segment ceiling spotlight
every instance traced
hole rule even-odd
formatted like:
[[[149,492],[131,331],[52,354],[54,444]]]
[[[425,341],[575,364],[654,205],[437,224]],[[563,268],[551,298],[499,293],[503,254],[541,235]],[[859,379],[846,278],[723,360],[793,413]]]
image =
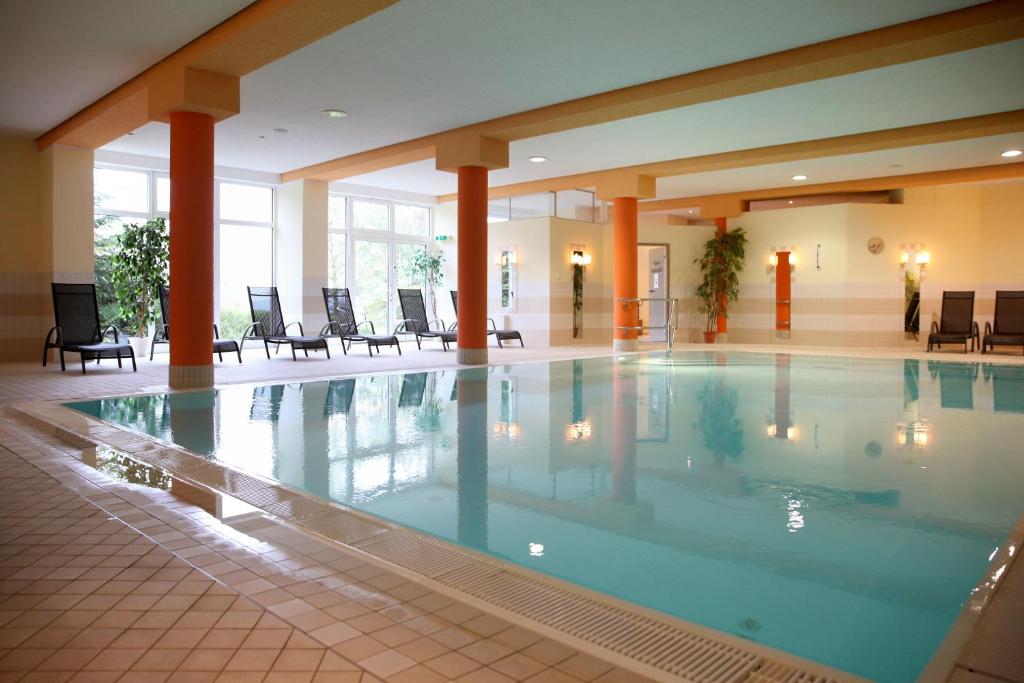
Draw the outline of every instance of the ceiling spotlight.
[[[266,139],[264,135],[259,135],[258,138],[260,140]]]
[[[796,175],[792,176],[792,180],[796,181],[800,181],[807,180],[808,176],[800,174],[801,175]]]
[[[1007,158],[1011,158],[1019,156],[1022,154],[1022,150],[1018,149],[1012,149],[1006,151],[1001,154],[1002,157]]]
[[[343,110],[337,109],[326,109],[322,111],[322,115],[323,114],[329,118],[336,119],[343,118],[347,116],[347,112]]]
[[[889,165],[889,168],[894,168],[894,169],[903,167],[903,163],[895,163]]]
[[[547,157],[538,155],[534,155],[529,157],[528,158],[530,162],[537,163],[542,163],[547,161]]]
[[[284,128],[275,128],[274,127],[273,132],[280,134],[284,134],[288,132],[288,130]]]
[[[794,204],[794,200],[789,200],[788,203],[790,205]]]

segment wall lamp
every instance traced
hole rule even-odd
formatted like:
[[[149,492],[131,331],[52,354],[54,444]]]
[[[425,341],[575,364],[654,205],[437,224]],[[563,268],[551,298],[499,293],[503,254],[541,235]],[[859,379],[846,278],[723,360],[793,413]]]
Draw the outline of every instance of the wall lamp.
[[[577,265],[586,266],[592,263],[592,255],[581,250],[573,249],[570,254],[570,261],[572,265]]]
[[[910,244],[912,245],[901,245],[900,262],[901,269],[905,270],[911,262],[916,264],[922,272],[930,262],[931,258],[929,253],[923,245]]]
[[[795,269],[797,262],[797,257],[795,253],[795,247],[781,247],[777,249],[773,247],[768,258],[768,266],[769,272],[773,271],[778,265],[778,252],[789,251],[789,262],[791,269]]]

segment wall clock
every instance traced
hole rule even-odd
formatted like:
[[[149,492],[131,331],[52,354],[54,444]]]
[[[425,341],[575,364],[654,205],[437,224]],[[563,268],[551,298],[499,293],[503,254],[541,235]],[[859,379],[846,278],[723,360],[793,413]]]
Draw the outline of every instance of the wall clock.
[[[884,240],[880,237],[871,237],[867,243],[867,248],[870,253],[874,255],[878,255],[884,250],[885,246]]]

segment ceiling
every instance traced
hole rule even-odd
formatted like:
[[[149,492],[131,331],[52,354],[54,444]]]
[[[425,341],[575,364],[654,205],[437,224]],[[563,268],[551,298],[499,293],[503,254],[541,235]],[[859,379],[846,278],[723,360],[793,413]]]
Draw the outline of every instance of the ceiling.
[[[975,4],[973,0],[815,0],[778,0],[768,3],[745,0],[646,0],[641,6],[615,0],[405,0],[242,78],[242,113],[217,125],[215,158],[218,165],[277,173],[518,111],[752,57]],[[490,174],[492,186],[627,165],[867,131],[1023,108],[1024,40],[937,58],[638,117],[512,143],[510,168]],[[26,110],[2,103],[0,126],[41,132],[246,4],[241,1],[94,0],[91,14],[72,2],[74,24],[98,33],[73,32],[67,45],[55,45],[54,32],[35,25],[63,20],[64,2],[14,0],[12,9],[29,28],[15,36],[0,35],[0,74],[5,92],[26,92]],[[903,163],[906,172],[963,166],[983,161],[998,141],[976,142],[937,151],[891,152],[858,161],[845,157],[814,161],[814,183],[857,168],[857,174],[890,175],[890,163]],[[659,180],[659,197],[739,190],[778,185],[779,170],[763,167]],[[346,179],[358,185],[437,195],[455,191],[454,176],[437,172],[431,160]],[[169,128],[153,122],[105,147],[109,150],[166,158]],[[345,109],[350,116],[332,121],[319,113],[330,106]],[[525,161],[533,153],[549,157],[542,165]],[[26,67],[26,56],[42,62]],[[49,69],[59,78],[42,77]]]
[[[38,136],[242,9],[253,0],[92,0],[76,2],[65,0],[3,0],[0,36],[0,131]]]

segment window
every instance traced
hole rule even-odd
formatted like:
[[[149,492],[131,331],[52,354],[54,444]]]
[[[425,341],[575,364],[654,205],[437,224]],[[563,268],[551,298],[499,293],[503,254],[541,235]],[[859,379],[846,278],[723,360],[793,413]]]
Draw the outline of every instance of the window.
[[[356,230],[388,230],[389,216],[388,206],[386,202],[358,199],[351,200],[352,208],[352,228]]]
[[[330,195],[328,210],[328,284],[332,287],[347,287],[351,289],[357,318],[371,320],[378,331],[393,329],[402,318],[396,290],[401,287],[424,288],[424,277],[415,264],[416,256],[428,248],[432,230],[432,213],[430,207],[376,199]],[[428,311],[432,309],[430,291],[424,291]]]
[[[425,237],[429,236],[430,228],[430,208],[401,204],[394,204],[394,224],[396,233]]]
[[[216,215],[215,236],[215,282],[217,310],[221,334],[226,337],[239,337],[250,322],[246,285],[264,286],[273,284],[274,189],[268,186],[217,180],[215,192]],[[101,166],[94,167],[95,230],[94,234],[95,270],[101,317],[105,324],[122,325],[110,280],[110,258],[116,247],[116,238],[126,224],[145,221],[158,216],[169,218],[170,202],[170,177],[164,172]]]

